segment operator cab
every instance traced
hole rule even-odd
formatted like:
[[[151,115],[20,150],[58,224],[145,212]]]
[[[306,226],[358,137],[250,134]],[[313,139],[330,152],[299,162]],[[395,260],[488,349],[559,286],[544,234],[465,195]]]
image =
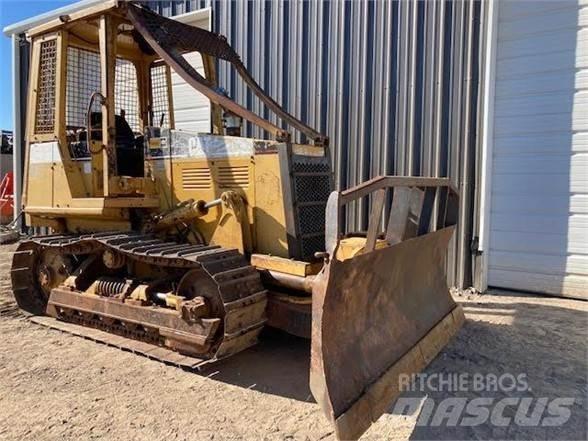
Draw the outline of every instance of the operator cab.
[[[142,177],[145,175],[143,163],[144,163],[145,136],[133,131],[125,117],[125,110],[121,109],[119,114],[115,115],[115,141],[117,172],[118,175],[135,177]],[[81,127],[68,133],[68,141],[71,154],[76,159],[83,160],[88,159],[92,156],[90,150],[87,140],[87,131],[85,127]],[[90,119],[90,123],[92,127],[91,134],[91,140],[98,143],[102,142],[102,112],[91,112]]]

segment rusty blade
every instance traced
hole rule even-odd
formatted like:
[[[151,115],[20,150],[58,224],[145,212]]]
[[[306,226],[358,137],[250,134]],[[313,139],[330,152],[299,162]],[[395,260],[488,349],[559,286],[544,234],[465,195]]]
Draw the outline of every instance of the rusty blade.
[[[435,350],[427,350],[430,356],[423,356],[424,349],[443,347],[459,325],[453,319],[456,308],[447,288],[445,270],[446,249],[455,227],[447,228],[343,261],[333,258],[319,275],[313,289],[311,360],[310,380],[312,393],[335,428],[338,439],[356,439],[382,414],[398,394],[398,379],[394,372],[419,372],[436,354]]]

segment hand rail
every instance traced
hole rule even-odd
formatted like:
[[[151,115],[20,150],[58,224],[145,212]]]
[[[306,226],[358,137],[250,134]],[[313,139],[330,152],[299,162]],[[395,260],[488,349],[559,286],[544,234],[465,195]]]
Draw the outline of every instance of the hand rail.
[[[104,147],[103,146],[96,151],[91,151],[91,135],[93,130],[92,125],[91,119],[92,107],[94,100],[98,97],[100,100],[100,104],[102,105],[105,103],[106,99],[102,93],[95,90],[90,96],[87,109],[86,116],[87,127],[86,128],[86,139],[88,151],[92,154],[99,154]]]
[[[380,176],[341,192],[332,192],[327,202],[325,234],[326,252],[333,257],[341,237],[341,219],[343,207],[349,203],[372,194],[365,249],[366,252],[373,251],[380,233],[380,222],[389,192],[392,192],[392,203],[385,229],[385,240],[390,245],[456,224],[459,200],[457,191],[448,178],[408,177],[397,176]],[[433,223],[433,213],[437,214]]]

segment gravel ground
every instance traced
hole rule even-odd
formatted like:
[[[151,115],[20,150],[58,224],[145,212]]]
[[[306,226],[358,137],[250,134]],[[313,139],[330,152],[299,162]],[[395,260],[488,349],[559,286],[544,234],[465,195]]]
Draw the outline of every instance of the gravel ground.
[[[332,431],[310,394],[308,384],[309,342],[275,332],[266,332],[257,346],[200,373],[188,372],[135,355],[33,324],[17,311],[10,289],[9,270],[14,245],[0,246],[0,422],[0,439],[59,440],[97,439],[132,440],[269,439],[335,439]],[[502,292],[480,295],[457,292],[454,298],[464,306],[467,322],[458,335],[427,369],[426,374],[452,374],[494,376],[523,374],[529,387],[524,391],[477,391],[470,387],[456,391],[419,390],[404,394],[422,404],[422,409],[403,413],[393,406],[361,439],[587,439],[587,394],[588,302]],[[517,423],[516,406],[506,407],[502,415],[509,419],[506,425],[488,422],[469,427],[446,420],[439,423],[417,424],[418,415],[424,418],[427,398],[437,405],[445,398],[474,399],[528,398],[534,400],[564,397],[573,400],[567,421],[558,427],[535,427]]]

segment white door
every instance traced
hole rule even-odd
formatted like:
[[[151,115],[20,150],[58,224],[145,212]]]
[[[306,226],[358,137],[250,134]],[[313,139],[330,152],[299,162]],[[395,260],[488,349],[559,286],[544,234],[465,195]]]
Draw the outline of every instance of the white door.
[[[172,85],[174,116],[176,129],[193,131],[206,133],[210,133],[211,129],[211,108],[209,100],[203,95],[195,90],[189,85],[177,74],[172,69]],[[209,30],[211,26],[211,10],[208,8],[173,17],[172,18],[187,24]],[[200,74],[204,76],[204,71],[202,59],[198,52],[194,52],[183,55],[187,60]]]
[[[498,287],[575,297],[588,298],[588,2],[575,0],[541,1],[499,1],[495,75],[495,91],[489,241],[488,286]]]

